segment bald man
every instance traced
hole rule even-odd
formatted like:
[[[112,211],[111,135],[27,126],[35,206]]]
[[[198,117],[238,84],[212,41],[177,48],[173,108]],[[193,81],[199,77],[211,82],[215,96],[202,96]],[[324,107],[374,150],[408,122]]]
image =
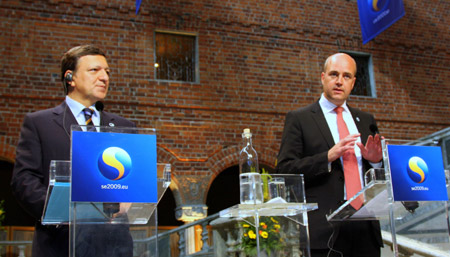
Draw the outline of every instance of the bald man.
[[[373,135],[376,124],[374,117],[370,114],[351,107],[347,104],[347,100],[354,86],[356,78],[356,63],[352,57],[344,53],[337,53],[327,58],[324,64],[321,79],[323,93],[318,101],[308,106],[287,113],[278,159],[277,172],[285,174],[303,174],[305,181],[306,202],[318,203],[319,209],[308,213],[310,237],[311,256],[316,257],[334,256],[353,257],[379,257],[382,244],[379,221],[362,221],[328,222],[326,216],[334,211],[347,199],[351,198],[354,194],[346,186],[351,180],[363,188],[363,173],[372,167],[381,167],[382,154],[380,138],[379,134]],[[356,159],[353,173],[344,174],[343,156],[353,155]],[[348,130],[348,135],[341,137],[338,127],[338,111]]]

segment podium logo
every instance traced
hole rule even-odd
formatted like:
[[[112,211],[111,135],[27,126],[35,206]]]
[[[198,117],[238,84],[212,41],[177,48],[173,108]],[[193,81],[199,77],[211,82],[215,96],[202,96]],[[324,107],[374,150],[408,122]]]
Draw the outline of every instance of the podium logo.
[[[425,181],[425,180],[428,176],[428,167],[424,160],[419,157],[415,156],[414,156],[409,159],[408,163],[407,172],[409,176],[413,181],[417,183],[421,183]]]
[[[102,175],[106,178],[112,180],[119,180],[125,178],[130,172],[132,165],[131,159],[129,155],[126,151],[121,148],[117,147],[110,147],[105,149],[98,159],[98,167]]]
[[[388,4],[389,0],[367,0],[369,1],[369,5],[371,6],[373,11],[377,12],[384,9],[387,4]]]

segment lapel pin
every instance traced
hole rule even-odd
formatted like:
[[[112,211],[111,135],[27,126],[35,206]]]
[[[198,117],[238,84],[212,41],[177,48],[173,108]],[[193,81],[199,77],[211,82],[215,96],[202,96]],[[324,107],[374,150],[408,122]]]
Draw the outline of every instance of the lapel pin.
[[[109,123],[110,128],[111,127],[114,127],[116,125],[113,123]]]
[[[356,117],[357,122],[361,122],[360,121],[359,117]]]

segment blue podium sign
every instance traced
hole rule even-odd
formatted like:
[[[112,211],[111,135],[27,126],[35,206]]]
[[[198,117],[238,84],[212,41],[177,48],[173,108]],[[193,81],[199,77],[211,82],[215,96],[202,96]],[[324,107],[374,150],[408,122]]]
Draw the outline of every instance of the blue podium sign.
[[[156,135],[140,134],[112,133],[84,132],[80,131],[72,131],[72,160],[71,201],[76,202],[130,202],[157,203],[157,180]]]
[[[394,199],[396,201],[448,201],[445,173],[443,166],[443,159],[440,147],[426,146],[387,145]]]

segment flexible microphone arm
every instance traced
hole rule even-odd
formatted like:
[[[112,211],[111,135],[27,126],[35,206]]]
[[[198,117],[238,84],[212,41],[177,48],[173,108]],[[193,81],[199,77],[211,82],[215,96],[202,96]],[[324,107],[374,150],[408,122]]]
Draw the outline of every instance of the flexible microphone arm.
[[[99,113],[100,118],[99,116],[100,123],[99,132],[102,132],[101,128],[102,124],[102,114],[104,107],[104,106],[103,102],[99,101],[98,100],[95,104],[95,107]]]
[[[120,203],[103,203],[103,212],[110,218],[112,218],[114,214],[119,212],[120,210]],[[100,126],[101,124],[102,112],[104,108],[104,106],[103,102],[99,101],[98,100],[95,104],[95,108],[99,111],[100,115]]]

